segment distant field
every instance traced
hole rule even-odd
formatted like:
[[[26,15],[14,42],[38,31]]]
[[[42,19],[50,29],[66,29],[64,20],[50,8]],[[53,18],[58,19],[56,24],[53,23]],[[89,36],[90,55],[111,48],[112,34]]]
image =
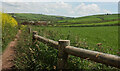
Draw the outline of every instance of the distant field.
[[[43,36],[45,36],[54,40],[58,40],[57,41],[60,39],[67,39],[71,40],[72,45],[71,43],[71,45],[78,46],[77,44],[81,45],[78,47],[86,48],[91,50],[95,50],[100,51],[107,53],[119,55],[120,54],[116,54],[118,53],[120,49],[118,51],[118,26],[106,27],[43,27],[35,26],[31,28],[34,30],[39,31],[39,34]],[[101,48],[97,47],[96,43],[97,44],[98,43],[102,43],[102,44]]]
[[[59,20],[70,19],[70,17],[58,16],[47,15],[39,14],[25,13],[9,13],[10,15],[15,16],[17,21],[20,23],[24,22],[27,21],[25,22],[32,21],[51,21],[51,24],[57,23],[55,22]]]
[[[57,21],[58,25],[56,26],[100,26],[113,25],[117,25],[120,23],[118,22],[120,19],[118,18],[118,14],[112,14],[108,15],[105,14],[101,15],[96,15],[81,17],[72,19],[66,20]]]
[[[19,23],[19,24],[23,22],[33,21],[37,22],[38,21],[48,21],[46,22],[50,21],[49,25],[50,24],[53,24],[55,26],[96,26],[101,25],[99,26],[104,25],[117,25],[119,20],[120,20],[118,17],[118,14],[113,14],[105,15],[107,14],[98,15],[94,15],[82,17],[79,17],[75,18],[71,17],[57,16],[47,15],[39,14],[25,13],[8,13],[11,15],[15,17],[16,17],[16,19]]]
[[[118,25],[120,23],[117,21],[110,21],[106,22],[96,23],[84,24],[61,24],[57,26],[61,26],[70,27],[68,26],[72,27],[76,27],[79,26],[77,27],[82,26],[103,26],[108,25],[106,26],[113,25]]]
[[[85,24],[90,23],[88,24],[93,23],[98,23],[102,22],[111,21],[118,20],[118,14],[114,14],[108,15],[102,14],[104,15],[98,15],[88,16],[76,18],[67,20],[58,21],[58,23],[62,23],[73,24],[84,24],[87,23]]]

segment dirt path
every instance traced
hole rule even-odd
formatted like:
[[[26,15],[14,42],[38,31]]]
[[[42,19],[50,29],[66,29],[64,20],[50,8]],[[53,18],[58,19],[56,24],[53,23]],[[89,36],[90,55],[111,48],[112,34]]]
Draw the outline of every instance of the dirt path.
[[[15,52],[15,48],[17,44],[17,42],[21,33],[21,30],[19,30],[14,40],[10,42],[6,49],[5,50],[2,55],[2,71],[10,71],[14,66],[13,59],[14,61]]]

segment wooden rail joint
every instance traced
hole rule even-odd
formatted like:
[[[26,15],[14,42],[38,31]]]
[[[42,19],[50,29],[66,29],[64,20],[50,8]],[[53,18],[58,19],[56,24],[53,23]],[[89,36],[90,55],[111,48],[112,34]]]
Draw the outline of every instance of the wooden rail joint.
[[[33,33],[32,38],[33,36],[32,42],[34,43],[36,39],[35,36],[36,35],[38,35],[38,32],[37,31],[33,31]]]

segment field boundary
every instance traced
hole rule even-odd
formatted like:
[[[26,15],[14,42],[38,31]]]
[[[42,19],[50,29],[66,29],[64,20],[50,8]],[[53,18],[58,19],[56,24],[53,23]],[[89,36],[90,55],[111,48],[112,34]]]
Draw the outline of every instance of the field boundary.
[[[46,44],[49,46],[53,47],[58,50],[58,56],[57,69],[61,69],[59,70],[66,69],[67,67],[67,63],[68,55],[72,55],[78,57],[88,60],[94,61],[100,63],[110,66],[112,66],[120,69],[120,56],[109,54],[104,53],[96,51],[89,50],[81,48],[73,47],[75,46],[70,46],[70,40],[62,40],[56,41],[42,37],[43,36],[39,36],[37,31],[33,31],[33,43],[37,40]]]
[[[74,26],[75,25],[71,26],[63,26],[65,25],[61,26],[59,27],[97,27],[110,26],[120,26],[120,24],[108,24],[110,25],[107,24],[105,25],[86,25]]]

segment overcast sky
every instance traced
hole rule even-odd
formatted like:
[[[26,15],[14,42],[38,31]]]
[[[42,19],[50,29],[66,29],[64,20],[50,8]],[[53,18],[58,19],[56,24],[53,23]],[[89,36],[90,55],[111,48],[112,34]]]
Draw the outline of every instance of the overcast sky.
[[[14,2],[9,2],[6,0],[5,0],[2,2],[2,6],[3,10],[2,8],[3,11],[9,13],[7,12],[12,13],[36,13],[40,14],[55,15],[65,16],[72,17],[78,17],[97,14],[113,13],[118,13],[118,4],[117,0],[114,0],[112,3],[112,0],[109,0],[109,2],[91,2],[93,1],[89,2],[83,2],[79,0],[79,2],[69,2],[74,0],[66,1],[68,0],[60,1],[54,1],[54,0],[50,2],[49,1],[51,0],[44,2],[33,2],[34,1],[36,0],[29,0],[29,1],[27,2],[23,2],[24,0],[21,2],[16,2],[16,0],[10,0]],[[29,2],[30,1],[32,1],[30,2]]]

